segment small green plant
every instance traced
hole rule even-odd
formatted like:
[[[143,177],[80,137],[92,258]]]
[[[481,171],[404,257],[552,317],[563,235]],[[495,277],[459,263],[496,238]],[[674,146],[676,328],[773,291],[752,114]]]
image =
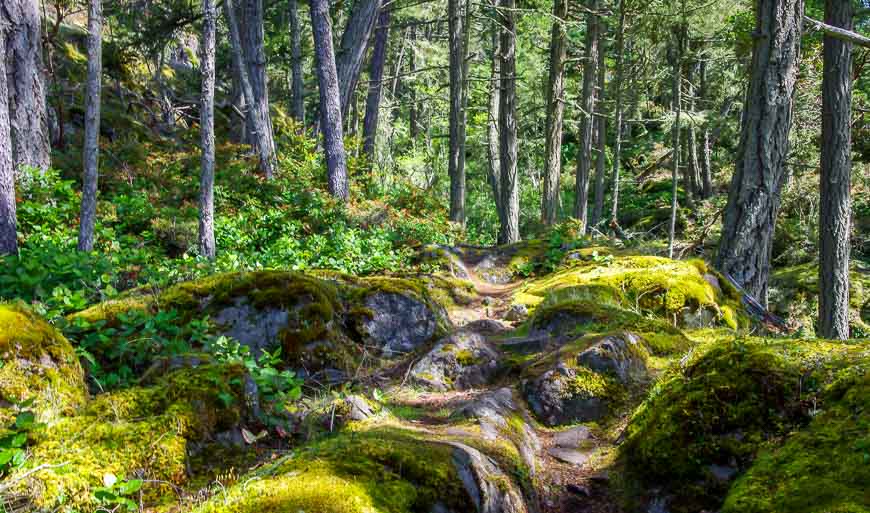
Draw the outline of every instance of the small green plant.
[[[139,511],[139,506],[131,497],[139,491],[143,484],[142,480],[134,479],[130,480],[122,479],[118,479],[114,474],[108,473],[103,476],[103,486],[95,488],[93,492],[94,497],[101,506],[97,511],[98,513],[109,512],[113,513],[121,511],[134,512]]]
[[[12,470],[23,464],[26,458],[26,446],[30,432],[43,426],[36,422],[35,414],[31,411],[26,409],[32,405],[33,398],[16,405],[20,410],[11,426],[6,429],[0,437],[0,478],[6,475]]]

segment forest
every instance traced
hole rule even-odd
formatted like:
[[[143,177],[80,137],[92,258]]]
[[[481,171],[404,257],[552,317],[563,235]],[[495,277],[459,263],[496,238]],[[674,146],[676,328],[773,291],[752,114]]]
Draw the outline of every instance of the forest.
[[[870,0],[1,0],[0,5],[0,513],[870,513],[870,79]]]

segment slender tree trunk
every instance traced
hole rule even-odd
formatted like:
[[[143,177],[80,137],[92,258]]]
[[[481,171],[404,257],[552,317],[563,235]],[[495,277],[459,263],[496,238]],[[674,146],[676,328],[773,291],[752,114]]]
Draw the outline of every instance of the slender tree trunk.
[[[241,48],[251,89],[252,101],[248,102],[249,112],[257,112],[253,128],[257,131],[254,136],[259,138],[265,147],[268,154],[268,160],[265,164],[261,162],[261,169],[270,180],[273,176],[275,164],[275,147],[270,109],[266,67],[267,63],[265,52],[263,11],[262,0],[241,0],[242,21],[239,25],[240,33]]]
[[[28,166],[43,170],[50,166],[50,143],[46,102],[46,92],[43,73],[41,24],[40,23],[39,3],[34,0],[3,0],[0,4],[0,24],[6,25],[5,42],[6,50],[2,56],[6,61],[9,119],[14,164],[16,171],[22,166]]]
[[[465,96],[464,55],[464,18],[461,0],[448,0],[449,62],[450,89],[449,96],[450,105],[449,120],[449,153],[448,170],[450,178],[450,220],[457,223],[464,224],[465,220],[465,130],[466,118],[463,106]]]
[[[553,11],[554,19],[551,30],[549,77],[546,94],[547,108],[546,115],[545,164],[542,203],[542,221],[546,226],[556,223],[560,202],[560,184],[562,137],[564,106],[564,69],[566,56],[567,38],[565,27],[568,13],[568,0],[554,0]]]
[[[214,118],[216,14],[215,0],[202,0],[203,18],[203,27],[200,65],[202,82],[201,87],[200,110],[201,166],[199,204],[199,246],[201,255],[211,260],[215,260],[216,250],[214,227],[214,180],[215,158]]]
[[[295,120],[299,122],[300,126],[304,126],[305,120],[304,89],[303,62],[302,58],[301,35],[301,26],[298,15],[298,0],[288,0],[288,8],[290,25],[291,47],[291,57],[292,77],[291,96],[292,114]]]
[[[584,73],[581,97],[581,114],[579,146],[577,156],[574,216],[581,222],[583,235],[588,231],[588,195],[592,158],[591,159],[594,128],[595,94],[595,84],[599,54],[599,23],[597,14],[588,13],[586,17],[586,43]],[[589,0],[588,7],[593,12],[597,11],[599,6],[598,0]]]
[[[231,103],[231,111],[230,118],[232,122],[229,135],[230,141],[239,144],[249,144],[246,127],[247,123],[245,97],[237,71],[236,65],[232,65],[231,74],[232,78]]]
[[[606,76],[606,61],[604,57],[605,48],[603,27],[599,34],[599,54],[597,74],[598,91],[596,101],[596,114],[595,123],[597,150],[596,155],[596,165],[593,209],[589,225],[593,227],[598,225],[603,216],[605,184],[607,128],[605,106]]]
[[[230,0],[223,0],[223,4],[228,26],[232,49],[232,56],[236,74],[239,80],[247,110],[251,115],[245,117],[251,126],[246,126],[248,132],[253,131],[253,141],[255,150],[258,156],[260,169],[267,177],[271,177],[273,173],[275,156],[271,138],[271,129],[268,123],[262,116],[262,110],[255,107],[253,88],[250,82],[237,22],[235,15],[235,10]]]
[[[500,165],[501,173],[500,184],[503,215],[498,238],[500,245],[520,241],[517,162],[518,148],[516,106],[516,66],[515,61],[516,43],[515,0],[501,0],[499,16],[501,26],[500,45],[500,82],[501,86],[499,117],[500,152]]]
[[[0,255],[11,254],[17,254],[17,232],[15,182],[15,173],[10,128],[9,103],[9,94],[7,82],[6,59],[0,57]],[[0,17],[0,56],[6,56],[6,27],[3,19]]]
[[[493,15],[491,40],[492,50],[491,73],[489,89],[488,132],[489,176],[489,182],[493,193],[494,203],[500,219],[503,212],[501,205],[501,178],[500,155],[499,118],[501,84],[500,63],[501,59],[500,52],[500,30],[497,11]],[[497,0],[493,0],[492,7],[497,10]]]
[[[824,41],[823,108],[820,189],[820,210],[819,327],[820,335],[826,338],[837,339],[849,339],[849,290],[850,228],[851,209],[850,202],[851,146],[852,56],[852,43],[825,35]],[[849,31],[853,29],[853,3],[847,0],[825,0],[825,23]]]
[[[356,0],[341,39],[340,44],[336,52],[336,65],[339,87],[342,119],[348,119],[351,101],[358,82],[369,41],[374,30],[381,6],[381,0]]]
[[[692,207],[694,203],[694,199],[699,197],[701,188],[700,168],[697,151],[697,134],[693,119],[690,119],[686,129],[686,151],[685,155],[686,159],[685,171],[687,179],[687,187],[686,191],[687,201],[687,206]],[[688,108],[690,115],[694,114],[696,105],[695,100],[695,89],[694,85],[696,66],[696,62],[690,62],[687,68],[687,74],[686,81]]]
[[[712,179],[712,153],[710,127],[710,122],[708,118],[704,123],[702,137],[701,174],[702,185],[701,189],[702,197],[706,199],[712,197],[713,190]],[[702,109],[705,110],[709,107],[708,102],[709,88],[707,72],[707,60],[706,55],[702,55],[700,65],[700,90],[699,94],[702,105]]]
[[[801,25],[803,8],[803,0],[758,0],[756,11],[756,26],[751,75],[738,154],[723,220],[723,227],[717,259],[717,266],[763,304],[767,304],[768,281],[774,229],[780,202],[780,191],[787,175],[786,160],[788,154],[793,98],[800,54]]]
[[[310,9],[319,86],[321,127],[323,135],[327,167],[328,189],[331,194],[342,201],[349,200],[349,190],[345,150],[343,142],[341,100],[335,57],[333,52],[331,19],[328,0],[311,0]]]
[[[408,88],[409,94],[409,136],[412,142],[415,143],[419,132],[418,121],[418,116],[419,106],[417,102],[416,90],[413,86]],[[416,25],[412,25],[409,29],[410,33],[409,37],[411,45],[409,53],[409,72],[413,78],[417,70],[416,63],[416,48],[417,34]]]
[[[94,244],[94,234],[96,219],[96,212],[99,160],[100,111],[101,89],[102,57],[102,0],[89,0],[87,49],[88,59],[87,89],[86,94],[85,131],[83,147],[83,185],[80,215],[80,227],[77,247],[79,251],[92,251]]]
[[[672,131],[673,147],[672,162],[672,195],[668,245],[668,257],[673,259],[678,205],[678,182],[680,162],[680,144],[682,101],[681,73],[683,42],[685,26],[683,25],[675,30],[675,46],[672,57],[673,63],[673,82],[672,86],[673,106],[675,113],[675,119]],[[685,196],[689,196],[688,190]]]
[[[619,189],[623,124],[623,108],[622,104],[623,92],[622,86],[625,44],[624,40],[626,19],[624,0],[618,0],[619,22],[617,33],[616,64],[614,85],[615,93],[615,138],[613,154],[613,166],[611,188],[612,201],[611,206],[611,221],[616,223],[618,211]]]
[[[363,132],[364,143],[363,148],[364,153],[370,158],[374,155],[375,140],[377,134],[379,110],[382,88],[382,81],[387,51],[391,10],[387,8],[382,10],[379,16],[369,74],[369,89],[367,98]]]

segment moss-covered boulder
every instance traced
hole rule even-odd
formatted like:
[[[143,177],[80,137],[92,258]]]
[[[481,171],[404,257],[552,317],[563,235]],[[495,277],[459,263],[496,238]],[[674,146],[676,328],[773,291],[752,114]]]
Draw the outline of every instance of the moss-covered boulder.
[[[441,391],[452,390],[463,390],[482,386],[489,382],[499,369],[499,353],[481,334],[472,331],[460,330],[441,341],[412,367],[409,375],[415,383],[425,388]]]
[[[29,448],[29,462],[10,476],[9,481],[15,483],[14,494],[24,497],[32,511],[54,511],[60,507],[82,511],[95,507],[94,489],[102,485],[103,476],[108,473],[123,478],[154,481],[143,488],[143,498],[147,504],[159,503],[165,496],[174,499],[173,486],[184,484],[188,478],[188,458],[205,448],[219,433],[238,427],[245,411],[243,384],[246,369],[239,365],[207,365],[198,368],[176,371],[158,379],[153,386],[132,388],[98,396],[78,415],[61,419],[34,433]]]
[[[657,383],[647,400],[636,410],[627,427],[621,453],[629,475],[641,483],[644,490],[659,489],[669,511],[682,512],[718,509],[732,479],[750,467],[759,451],[778,445],[784,436],[806,425],[816,412],[827,407],[826,383],[833,380],[845,369],[858,365],[866,370],[867,348],[862,346],[814,341],[748,339],[727,341],[713,346],[672,371]]]
[[[32,399],[32,404],[28,408],[35,411],[40,421],[52,421],[63,415],[72,414],[86,404],[87,394],[81,366],[71,344],[52,326],[21,304],[0,304],[0,389],[0,424],[5,425],[15,416],[14,405]]]

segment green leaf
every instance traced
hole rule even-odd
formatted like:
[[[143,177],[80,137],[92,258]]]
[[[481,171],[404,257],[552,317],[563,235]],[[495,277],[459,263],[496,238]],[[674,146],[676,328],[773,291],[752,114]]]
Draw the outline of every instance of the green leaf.
[[[15,425],[19,430],[27,430],[34,424],[35,420],[35,416],[33,412],[29,411],[23,411],[16,416]]]
[[[143,484],[143,480],[130,480],[122,483],[121,484],[118,489],[121,495],[129,495],[134,493],[140,490]]]

